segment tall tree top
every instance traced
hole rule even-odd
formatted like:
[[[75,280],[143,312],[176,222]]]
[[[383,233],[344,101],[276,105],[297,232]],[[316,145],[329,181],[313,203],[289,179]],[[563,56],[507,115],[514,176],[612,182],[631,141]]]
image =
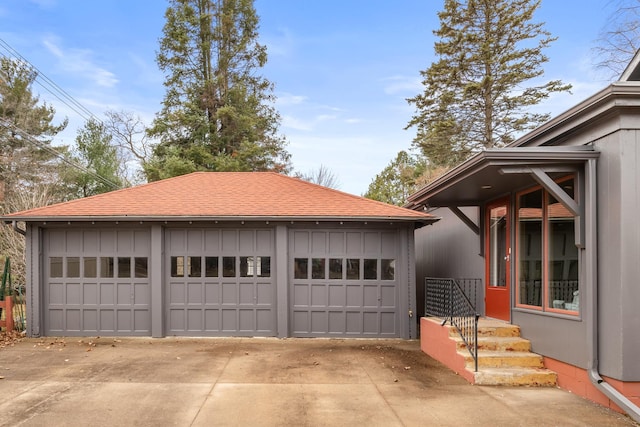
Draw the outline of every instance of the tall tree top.
[[[517,135],[546,121],[550,115],[531,112],[529,108],[547,98],[550,93],[569,90],[570,86],[558,80],[541,82],[544,72],[542,65],[549,60],[543,52],[555,39],[543,28],[543,24],[531,22],[541,0],[445,0],[444,9],[439,13],[440,27],[433,32],[438,38],[434,46],[437,59],[429,68],[420,72],[423,78],[424,92],[408,100],[417,110],[407,127],[417,127],[417,135],[414,142],[434,164],[455,164],[481,149],[504,146],[513,141]]]

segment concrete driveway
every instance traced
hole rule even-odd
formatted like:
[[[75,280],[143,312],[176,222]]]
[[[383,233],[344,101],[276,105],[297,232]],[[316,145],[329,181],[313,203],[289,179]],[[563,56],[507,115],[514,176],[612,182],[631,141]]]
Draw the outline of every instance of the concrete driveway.
[[[0,350],[0,426],[51,426],[284,426],[461,426],[465,425],[494,426],[634,426],[630,419],[558,389],[480,387],[472,386],[421,352],[417,341],[389,340],[263,339],[224,338],[204,339],[103,338],[27,339]]]

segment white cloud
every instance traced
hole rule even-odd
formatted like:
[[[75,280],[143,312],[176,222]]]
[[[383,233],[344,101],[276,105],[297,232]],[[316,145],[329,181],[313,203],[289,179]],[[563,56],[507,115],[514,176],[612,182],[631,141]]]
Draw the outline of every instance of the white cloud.
[[[294,49],[295,42],[294,41],[294,37],[289,29],[285,28],[278,28],[276,34],[266,36],[262,36],[261,44],[266,45],[268,54],[270,56],[289,56]]]
[[[43,41],[43,43],[50,53],[59,59],[58,65],[67,72],[92,81],[99,86],[109,88],[113,87],[119,82],[115,74],[107,70],[92,62],[91,58],[92,54],[91,50],[77,49],[71,49],[65,50],[59,46],[59,40],[54,36],[47,36]]]
[[[390,95],[395,95],[401,93],[407,93],[416,94],[422,90],[422,86],[421,81],[419,77],[413,77],[397,75],[398,76],[392,76],[384,79],[381,81],[385,82],[384,93]]]
[[[307,101],[308,97],[300,95],[295,95],[288,93],[283,93],[278,95],[277,94],[276,103],[279,106],[300,105]]]

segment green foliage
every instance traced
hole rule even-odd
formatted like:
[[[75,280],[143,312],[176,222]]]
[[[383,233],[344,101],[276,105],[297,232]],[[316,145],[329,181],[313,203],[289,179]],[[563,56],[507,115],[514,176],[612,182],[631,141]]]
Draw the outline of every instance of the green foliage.
[[[84,170],[73,167],[69,167],[65,175],[71,198],[86,197],[111,191],[122,187],[124,183],[120,176],[121,162],[118,155],[117,149],[112,143],[112,136],[108,132],[105,125],[94,120],[90,120],[80,129],[76,138],[76,154],[72,159],[73,163],[81,165]]]
[[[199,170],[221,171],[228,170],[289,172],[290,155],[285,150],[286,140],[278,134],[280,117],[273,107],[273,84],[256,73],[267,61],[266,48],[258,43],[258,18],[252,0],[171,0],[165,15],[166,20],[156,60],[159,67],[166,75],[163,107],[148,132],[150,136],[160,139],[151,159],[144,166],[148,179],[153,180]]]
[[[51,151],[50,144],[52,138],[67,126],[66,120],[59,125],[52,125],[55,113],[53,107],[39,101],[38,97],[34,95],[31,88],[37,77],[37,72],[23,62],[5,57],[1,57],[0,62],[0,189],[0,199],[10,196],[25,186],[32,186],[56,181],[57,164],[55,156]]]
[[[416,127],[417,133],[413,142],[434,165],[455,165],[475,152],[487,148],[502,147],[512,142],[520,134],[548,120],[549,115],[531,112],[528,108],[539,103],[554,92],[568,91],[571,87],[558,80],[526,86],[527,82],[538,81],[545,74],[541,66],[549,60],[542,52],[554,40],[540,23],[531,23],[534,13],[540,4],[540,0],[445,0],[444,9],[439,13],[440,28],[433,33],[439,38],[434,45],[437,59],[429,68],[421,72],[425,92],[407,100],[416,107],[416,112],[406,127]]]
[[[397,156],[381,173],[377,174],[369,186],[367,191],[364,195],[364,197],[394,205],[403,206],[408,196],[417,190],[419,179],[424,173],[427,168],[426,160],[415,155],[411,155],[405,151],[400,151]]]

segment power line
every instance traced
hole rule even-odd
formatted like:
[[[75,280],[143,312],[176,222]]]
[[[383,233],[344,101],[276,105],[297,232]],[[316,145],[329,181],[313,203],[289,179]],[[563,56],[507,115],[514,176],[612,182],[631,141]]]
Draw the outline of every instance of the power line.
[[[85,167],[71,160],[66,156],[43,142],[39,141],[27,132],[14,124],[10,123],[6,119],[0,118],[0,126],[13,131],[20,135],[24,140],[48,152],[58,158],[65,163],[90,175],[108,185],[114,189],[118,189],[122,186]]]
[[[36,72],[36,82],[44,89],[80,116],[87,121],[93,120],[99,123],[103,122],[87,108],[74,98],[36,67],[27,59],[11,46],[4,40],[0,37],[0,48],[8,52],[10,56],[18,59],[27,65]]]

